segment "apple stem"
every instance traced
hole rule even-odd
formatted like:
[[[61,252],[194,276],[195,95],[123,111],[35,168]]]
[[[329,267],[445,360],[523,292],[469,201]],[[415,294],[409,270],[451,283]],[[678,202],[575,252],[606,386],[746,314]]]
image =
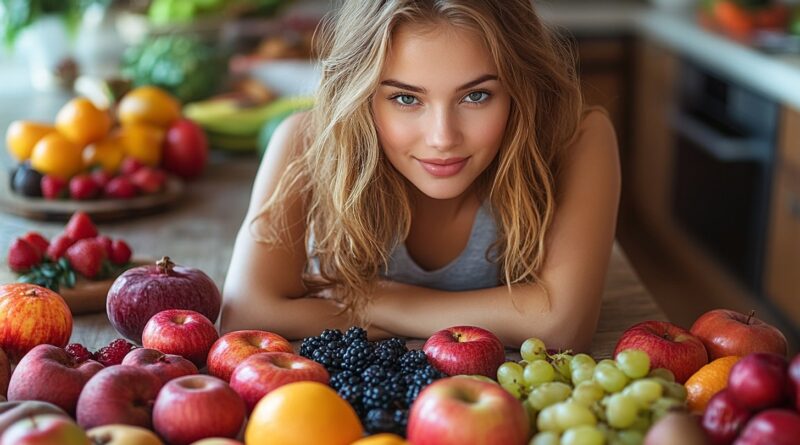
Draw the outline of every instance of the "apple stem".
[[[746,320],[745,324],[748,325],[749,325],[751,320],[754,316],[755,314],[755,310],[751,310]]]
[[[32,424],[34,430],[38,429],[37,428],[37,423],[34,415],[30,415],[29,418]]]
[[[31,289],[27,289],[24,294],[25,296],[34,297],[38,295],[37,289],[33,288],[29,288]]]
[[[175,265],[168,256],[164,256],[158,261],[156,263],[158,270],[161,274],[169,274],[172,270]]]

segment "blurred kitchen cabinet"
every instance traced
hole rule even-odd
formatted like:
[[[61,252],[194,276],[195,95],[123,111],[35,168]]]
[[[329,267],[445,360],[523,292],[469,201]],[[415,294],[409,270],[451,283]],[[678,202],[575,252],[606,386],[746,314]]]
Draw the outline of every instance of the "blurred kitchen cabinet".
[[[784,107],[781,125],[780,144],[773,185],[765,275],[766,293],[796,324],[800,325],[800,111]]]
[[[673,133],[670,123],[670,113],[676,106],[676,82],[678,66],[678,58],[667,50],[653,43],[643,39],[637,43],[635,54],[636,68],[632,120],[632,134],[629,161],[630,165],[627,183],[623,183],[623,193],[625,204],[630,206],[640,224],[657,234],[669,232],[667,225],[671,226],[671,196],[673,169]]]

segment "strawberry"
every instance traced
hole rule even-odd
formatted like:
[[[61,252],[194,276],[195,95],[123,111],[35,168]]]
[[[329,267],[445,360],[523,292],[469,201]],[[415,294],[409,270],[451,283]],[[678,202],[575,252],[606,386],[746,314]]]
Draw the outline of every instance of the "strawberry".
[[[70,197],[77,200],[86,200],[94,198],[99,194],[100,189],[97,184],[90,175],[86,174],[75,175],[70,181],[69,184]]]
[[[42,259],[42,257],[37,248],[21,238],[16,238],[9,248],[7,261],[12,271],[19,273],[23,273],[27,272],[32,268],[40,263]]]
[[[127,264],[130,260],[132,253],[131,249],[125,241],[120,239],[118,239],[113,241],[111,252],[109,258],[112,264],[117,265],[122,265]]]
[[[52,261],[56,261],[62,257],[65,253],[67,249],[75,243],[75,240],[67,234],[62,234],[55,237],[50,244],[46,252],[46,256],[52,260]]]
[[[90,279],[96,278],[102,269],[103,262],[106,258],[106,253],[105,248],[101,243],[94,239],[83,239],[78,241],[67,249],[65,256],[74,270],[84,276]]]
[[[98,235],[98,236],[93,239],[95,240],[102,245],[106,251],[107,257],[110,257],[112,252],[112,240],[108,236],[102,235]]]
[[[37,232],[28,232],[20,238],[24,240],[30,244],[35,247],[41,256],[45,255],[46,252],[49,246],[49,241]]]
[[[112,180],[113,176],[112,174],[102,169],[98,169],[93,171],[90,175],[92,179],[97,185],[99,190],[102,190]]]
[[[87,238],[92,238],[98,235],[98,230],[87,214],[79,211],[73,214],[65,228],[64,233],[70,236],[75,241]]]
[[[127,157],[122,160],[120,167],[120,172],[124,175],[131,175],[146,165],[136,159],[131,157]]]
[[[166,181],[166,175],[164,171],[150,167],[142,167],[130,176],[131,181],[145,194],[153,194],[162,190]]]
[[[95,354],[95,359],[106,367],[116,365],[120,365],[125,356],[131,351],[137,347],[123,339],[115,339],[110,344],[99,349]]]
[[[111,198],[126,199],[134,197],[138,192],[137,188],[129,178],[125,176],[118,176],[109,181],[104,190],[104,195]]]
[[[43,197],[47,199],[54,199],[65,198],[67,195],[67,182],[60,178],[46,174],[41,180],[41,188]]]

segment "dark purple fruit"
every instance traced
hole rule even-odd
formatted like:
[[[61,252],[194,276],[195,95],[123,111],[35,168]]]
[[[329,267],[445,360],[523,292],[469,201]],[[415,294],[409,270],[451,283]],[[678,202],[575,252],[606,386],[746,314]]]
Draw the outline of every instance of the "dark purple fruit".
[[[41,184],[42,174],[31,168],[27,162],[19,166],[12,176],[12,190],[25,196],[32,197],[42,197]]]

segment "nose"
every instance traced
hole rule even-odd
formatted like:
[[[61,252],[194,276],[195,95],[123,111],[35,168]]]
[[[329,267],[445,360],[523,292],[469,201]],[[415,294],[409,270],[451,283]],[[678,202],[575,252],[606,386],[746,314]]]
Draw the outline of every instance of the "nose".
[[[446,151],[456,146],[461,143],[462,135],[458,120],[457,113],[447,107],[434,107],[429,115],[429,120],[426,135],[426,143],[431,147],[440,151]]]

